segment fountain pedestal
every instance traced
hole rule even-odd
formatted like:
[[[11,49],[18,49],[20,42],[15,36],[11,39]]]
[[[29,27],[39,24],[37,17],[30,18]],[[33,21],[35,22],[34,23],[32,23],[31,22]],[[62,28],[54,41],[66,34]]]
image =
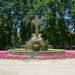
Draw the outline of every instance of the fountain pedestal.
[[[26,50],[31,51],[46,51],[47,50],[47,46],[43,40],[40,33],[39,35],[38,33],[38,35],[34,33],[33,32],[32,37],[29,41],[26,42],[26,47],[25,45]]]

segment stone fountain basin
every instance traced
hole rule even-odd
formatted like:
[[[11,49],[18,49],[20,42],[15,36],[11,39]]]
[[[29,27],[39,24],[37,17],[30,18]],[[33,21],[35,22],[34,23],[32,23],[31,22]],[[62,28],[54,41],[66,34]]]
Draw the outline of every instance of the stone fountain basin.
[[[25,50],[21,49],[11,49],[13,50],[8,50],[9,54],[16,55],[29,55],[27,56],[31,55],[36,56],[42,55],[41,56],[54,55],[64,55],[65,54],[65,50],[61,49],[48,49],[48,51],[27,51],[24,49]]]

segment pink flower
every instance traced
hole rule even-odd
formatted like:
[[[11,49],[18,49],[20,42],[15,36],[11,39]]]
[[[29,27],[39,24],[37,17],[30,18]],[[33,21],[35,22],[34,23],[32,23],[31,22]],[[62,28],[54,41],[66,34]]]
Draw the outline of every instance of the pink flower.
[[[37,56],[33,56],[36,57],[36,59],[44,60],[51,59],[57,59],[70,58],[75,58],[75,51],[65,51],[65,55],[50,55],[46,56],[48,55],[44,56],[41,56],[41,54]],[[21,55],[11,55],[6,51],[1,51],[0,54],[0,58],[5,59],[28,59],[32,57],[28,56],[23,55],[25,56]]]

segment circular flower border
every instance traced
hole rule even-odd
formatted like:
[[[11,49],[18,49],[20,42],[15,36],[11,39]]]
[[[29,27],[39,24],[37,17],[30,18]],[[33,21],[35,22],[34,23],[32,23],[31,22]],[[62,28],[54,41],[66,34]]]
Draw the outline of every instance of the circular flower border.
[[[11,55],[7,52],[9,51],[0,51],[0,59],[37,59],[41,60],[54,59],[62,59],[71,58],[75,58],[75,51],[65,51],[65,54],[63,55],[53,55],[43,56],[39,55],[41,56],[32,56],[20,55]]]

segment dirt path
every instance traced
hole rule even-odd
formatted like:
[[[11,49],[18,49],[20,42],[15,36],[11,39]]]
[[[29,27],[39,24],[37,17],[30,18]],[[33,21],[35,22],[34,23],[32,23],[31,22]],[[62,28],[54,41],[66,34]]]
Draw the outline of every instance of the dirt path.
[[[70,59],[56,60],[12,60],[0,59],[0,75],[75,75],[75,59]]]

